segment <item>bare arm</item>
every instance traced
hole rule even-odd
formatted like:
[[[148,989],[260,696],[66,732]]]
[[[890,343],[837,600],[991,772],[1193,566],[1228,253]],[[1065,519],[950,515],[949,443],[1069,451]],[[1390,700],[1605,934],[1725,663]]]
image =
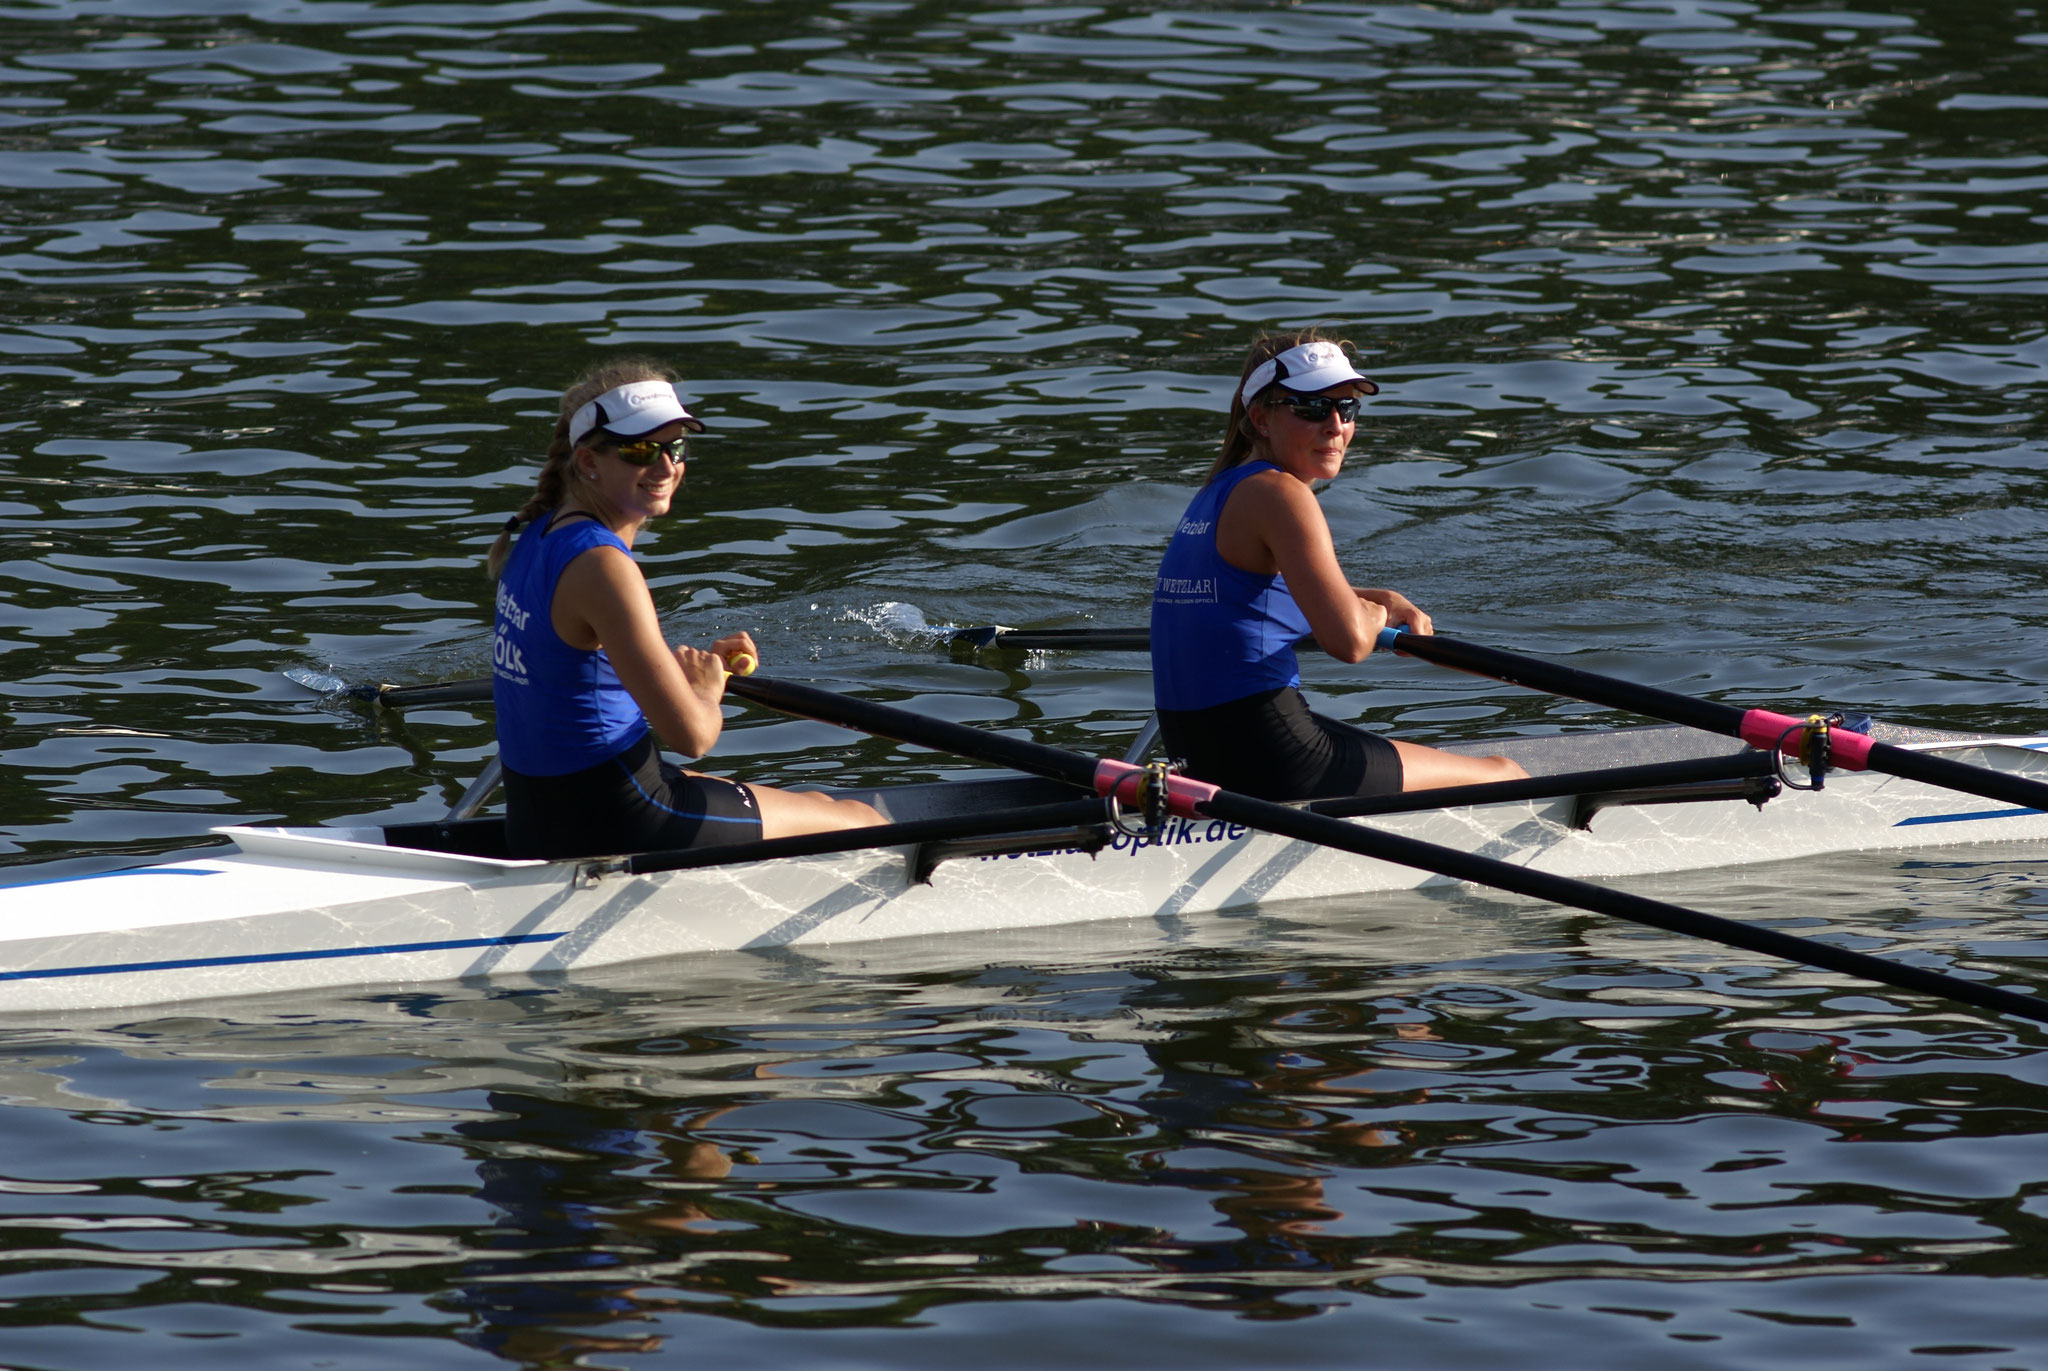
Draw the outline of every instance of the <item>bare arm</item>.
[[[1253,574],[1281,574],[1308,621],[1318,645],[1332,657],[1355,663],[1371,652],[1377,633],[1389,621],[1389,605],[1377,596],[1394,593],[1354,591],[1337,560],[1327,522],[1308,484],[1280,471],[1265,471],[1247,478],[1231,494],[1219,519],[1217,549],[1230,564]],[[1420,613],[1402,597],[1395,596],[1408,610]]]
[[[711,749],[722,731],[725,670],[720,655],[685,646],[670,647],[662,633],[652,596],[638,567],[628,555],[610,546],[598,546],[575,557],[558,579],[550,609],[553,626],[566,643],[587,650],[602,647],[624,685],[664,745],[685,757],[701,757]],[[720,640],[720,646],[740,646],[751,652],[752,642],[742,634]]]

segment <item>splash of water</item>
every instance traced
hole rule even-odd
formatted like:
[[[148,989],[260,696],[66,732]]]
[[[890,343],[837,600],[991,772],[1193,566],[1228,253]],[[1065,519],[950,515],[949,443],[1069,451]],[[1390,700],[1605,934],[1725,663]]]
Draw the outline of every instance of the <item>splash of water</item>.
[[[348,689],[347,682],[331,674],[304,666],[292,666],[284,669],[283,675],[297,684],[324,695],[338,694]]]
[[[845,620],[859,623],[881,634],[892,642],[920,646],[939,644],[949,639],[955,630],[955,625],[930,625],[921,609],[912,604],[891,601],[864,608],[847,609],[842,616]]]

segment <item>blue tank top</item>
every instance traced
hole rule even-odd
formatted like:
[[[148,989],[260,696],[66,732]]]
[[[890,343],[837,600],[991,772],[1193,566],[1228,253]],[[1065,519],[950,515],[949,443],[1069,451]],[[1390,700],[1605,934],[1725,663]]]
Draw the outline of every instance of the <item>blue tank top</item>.
[[[551,625],[551,601],[560,574],[577,555],[603,545],[630,552],[619,538],[597,521],[580,517],[549,528],[552,510],[530,523],[517,538],[497,586],[493,654],[493,690],[500,757],[506,767],[529,776],[556,776],[578,771],[617,755],[647,732],[649,725],[601,649],[586,651],[565,644]]]
[[[1310,634],[1308,623],[1280,575],[1258,576],[1230,565],[1216,549],[1216,523],[1227,499],[1240,483],[1256,473],[1278,469],[1264,461],[1251,461],[1229,469],[1201,488],[1181,519],[1168,546],[1155,583],[1150,638],[1156,708],[1193,711],[1300,682],[1294,643]]]

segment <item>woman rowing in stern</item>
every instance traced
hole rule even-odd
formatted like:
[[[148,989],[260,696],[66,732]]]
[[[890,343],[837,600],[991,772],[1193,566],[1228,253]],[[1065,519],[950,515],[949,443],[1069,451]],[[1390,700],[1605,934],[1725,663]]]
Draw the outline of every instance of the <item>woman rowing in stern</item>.
[[[1156,581],[1150,635],[1156,705],[1164,749],[1193,777],[1271,801],[1376,794],[1521,778],[1524,770],[1506,757],[1464,755],[1385,738],[1311,712],[1301,692],[1295,644],[1304,639],[1345,663],[1363,659],[1388,623],[1420,635],[1431,632],[1431,619],[1398,591],[1353,587],[1336,559],[1333,540],[1311,483],[1335,478],[1351,441],[1359,405],[1378,388],[1354,369],[1345,345],[1310,330],[1260,338],[1247,355],[1233,399],[1222,450],[1170,541]]]
[[[682,769],[661,758],[654,739],[691,758],[707,753],[720,735],[727,664],[743,656],[758,660],[758,648],[744,631],[720,638],[707,649],[666,643],[648,584],[629,551],[644,522],[668,511],[683,474],[689,433],[704,430],[676,395],[673,373],[651,363],[627,360],[594,368],[565,392],[550,448],[532,496],[489,551],[488,572],[497,582],[493,677],[497,730],[506,794],[508,847],[514,857],[556,858],[705,846],[875,825],[882,817],[865,803],[738,783]]]

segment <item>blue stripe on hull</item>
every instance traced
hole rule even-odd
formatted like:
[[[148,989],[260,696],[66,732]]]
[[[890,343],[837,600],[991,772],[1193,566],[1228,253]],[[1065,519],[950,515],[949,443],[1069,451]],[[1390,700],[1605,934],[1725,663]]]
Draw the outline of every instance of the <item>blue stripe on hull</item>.
[[[9,981],[161,971],[357,957],[365,957],[475,948],[491,948],[550,942],[565,936],[563,932],[352,948],[310,950],[269,954],[212,957],[34,970],[0,972],[0,981]]]
[[[2044,811],[2028,808],[2012,808],[1992,811],[1979,811],[1914,817],[1898,821],[1895,825],[1900,827],[1942,823],[2024,817],[2040,814]]]
[[[106,881],[123,878],[166,876],[185,877],[221,875],[219,870],[172,866],[130,868],[19,882],[0,885],[0,890],[26,889],[89,881]]]

